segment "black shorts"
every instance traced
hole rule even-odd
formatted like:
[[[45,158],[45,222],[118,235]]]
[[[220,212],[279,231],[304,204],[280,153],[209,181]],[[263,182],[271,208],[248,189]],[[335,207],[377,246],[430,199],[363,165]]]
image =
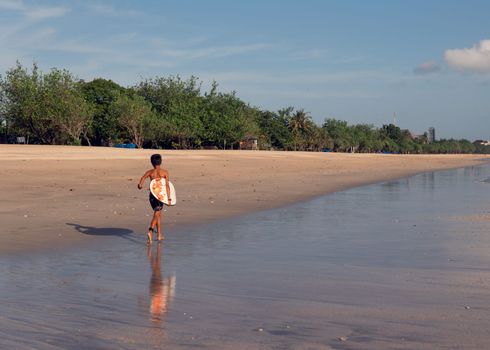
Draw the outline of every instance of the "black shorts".
[[[158,199],[154,197],[152,193],[150,191],[149,197],[149,201],[151,206],[154,211],[161,211],[163,208],[164,203],[159,201]]]

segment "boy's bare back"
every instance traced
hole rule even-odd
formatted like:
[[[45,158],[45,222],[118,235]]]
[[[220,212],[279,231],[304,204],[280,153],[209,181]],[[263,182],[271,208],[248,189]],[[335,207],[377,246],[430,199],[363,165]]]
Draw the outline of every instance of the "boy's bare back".
[[[156,169],[151,169],[145,172],[145,173],[142,177],[138,185],[138,188],[141,189],[144,182],[148,177],[151,180],[163,178],[168,182],[169,180],[169,174],[167,170],[162,168],[154,168]]]
[[[166,169],[160,168],[156,168],[158,169],[151,169],[147,171],[145,175],[148,177],[150,177],[150,180],[158,179],[163,178],[168,181],[169,175],[168,171]]]

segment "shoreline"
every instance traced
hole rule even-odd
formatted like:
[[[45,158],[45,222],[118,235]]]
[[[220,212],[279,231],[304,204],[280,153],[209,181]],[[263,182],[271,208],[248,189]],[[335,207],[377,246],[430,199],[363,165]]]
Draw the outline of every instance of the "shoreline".
[[[94,243],[101,237],[120,236],[129,232],[144,232],[151,213],[148,203],[146,186],[144,191],[137,191],[136,186],[140,176],[149,168],[149,155],[159,151],[164,157],[163,167],[168,167],[172,181],[177,189],[178,203],[164,214],[163,227],[180,231],[189,225],[205,224],[264,210],[282,207],[346,189],[413,176],[419,173],[481,165],[490,162],[490,158],[483,155],[395,155],[254,151],[166,151],[56,146],[0,145],[0,159],[3,165],[0,174],[4,180],[0,185],[5,200],[0,202],[0,219],[3,227],[0,236],[0,253],[44,251]],[[71,224],[92,229],[84,232],[75,230]]]
[[[486,267],[490,263],[488,225],[449,221],[454,214],[473,219],[473,215],[488,207],[489,186],[478,181],[490,175],[490,165],[436,172],[339,192],[295,205],[172,232],[165,243],[145,248],[144,237],[133,234],[126,239],[110,236],[56,251],[2,255],[1,294],[4,300],[0,323],[4,336],[0,342],[4,347],[20,343],[30,348],[61,347],[80,344],[93,347],[138,349],[152,347],[179,348],[198,347],[220,349],[290,347],[296,349],[337,347],[340,342],[353,349],[434,349],[454,346],[471,349],[483,349],[488,341],[488,290],[490,279]],[[470,334],[461,326],[461,321],[473,330]],[[39,325],[43,325],[43,336],[39,338]]]

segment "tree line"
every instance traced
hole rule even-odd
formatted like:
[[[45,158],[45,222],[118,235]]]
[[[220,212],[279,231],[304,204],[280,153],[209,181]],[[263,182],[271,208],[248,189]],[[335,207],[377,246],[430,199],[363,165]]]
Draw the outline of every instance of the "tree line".
[[[260,149],[311,151],[411,153],[490,153],[490,146],[485,146],[465,140],[441,140],[429,143],[427,135],[417,136],[392,124],[383,125],[380,129],[368,124],[349,125],[346,121],[328,118],[320,125],[316,124],[305,110],[288,107],[275,111],[266,110],[255,107],[238,98],[235,92],[221,92],[217,83],[213,82],[209,91],[203,91],[201,81],[195,76],[186,79],[176,76],[159,77],[144,79],[131,87],[123,87],[110,80],[99,78],[88,82],[78,79],[69,70],[54,68],[47,73],[41,72],[35,63],[30,69],[18,64],[0,77],[0,133],[7,140],[13,136],[23,136],[28,143],[39,144],[51,144],[112,146],[119,143],[133,143],[141,148],[197,149],[205,148],[237,149],[241,141],[247,138],[257,139]]]

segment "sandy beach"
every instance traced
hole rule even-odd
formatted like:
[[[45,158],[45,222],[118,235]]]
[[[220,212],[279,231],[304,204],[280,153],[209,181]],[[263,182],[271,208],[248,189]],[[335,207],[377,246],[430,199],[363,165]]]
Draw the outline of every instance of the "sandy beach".
[[[139,178],[150,166],[148,158],[155,150],[135,150],[58,146],[0,145],[0,175],[3,180],[0,184],[0,219],[2,226],[0,237],[0,251],[9,253],[74,246],[90,242],[95,237],[80,234],[80,228],[119,228],[144,233],[151,215],[147,186],[139,192],[136,186]],[[290,204],[320,195],[366,184],[389,180],[428,171],[477,165],[489,159],[481,155],[395,155],[238,151],[163,151],[164,167],[169,169],[172,181],[176,186],[179,203],[164,213],[164,226],[171,231],[173,227],[203,223]]]
[[[488,290],[490,286],[490,237],[488,233],[489,183],[490,169],[488,165],[424,173],[418,175],[349,189],[279,208],[251,213],[230,219],[185,227],[173,226],[164,242],[146,246],[144,234],[129,229],[117,219],[93,225],[76,218],[60,229],[62,239],[67,234],[72,247],[34,253],[0,254],[0,348],[52,350],[91,349],[98,350],[135,349],[324,349],[381,350],[486,349],[489,341],[490,305]],[[98,220],[100,215],[94,210],[91,215]]]

